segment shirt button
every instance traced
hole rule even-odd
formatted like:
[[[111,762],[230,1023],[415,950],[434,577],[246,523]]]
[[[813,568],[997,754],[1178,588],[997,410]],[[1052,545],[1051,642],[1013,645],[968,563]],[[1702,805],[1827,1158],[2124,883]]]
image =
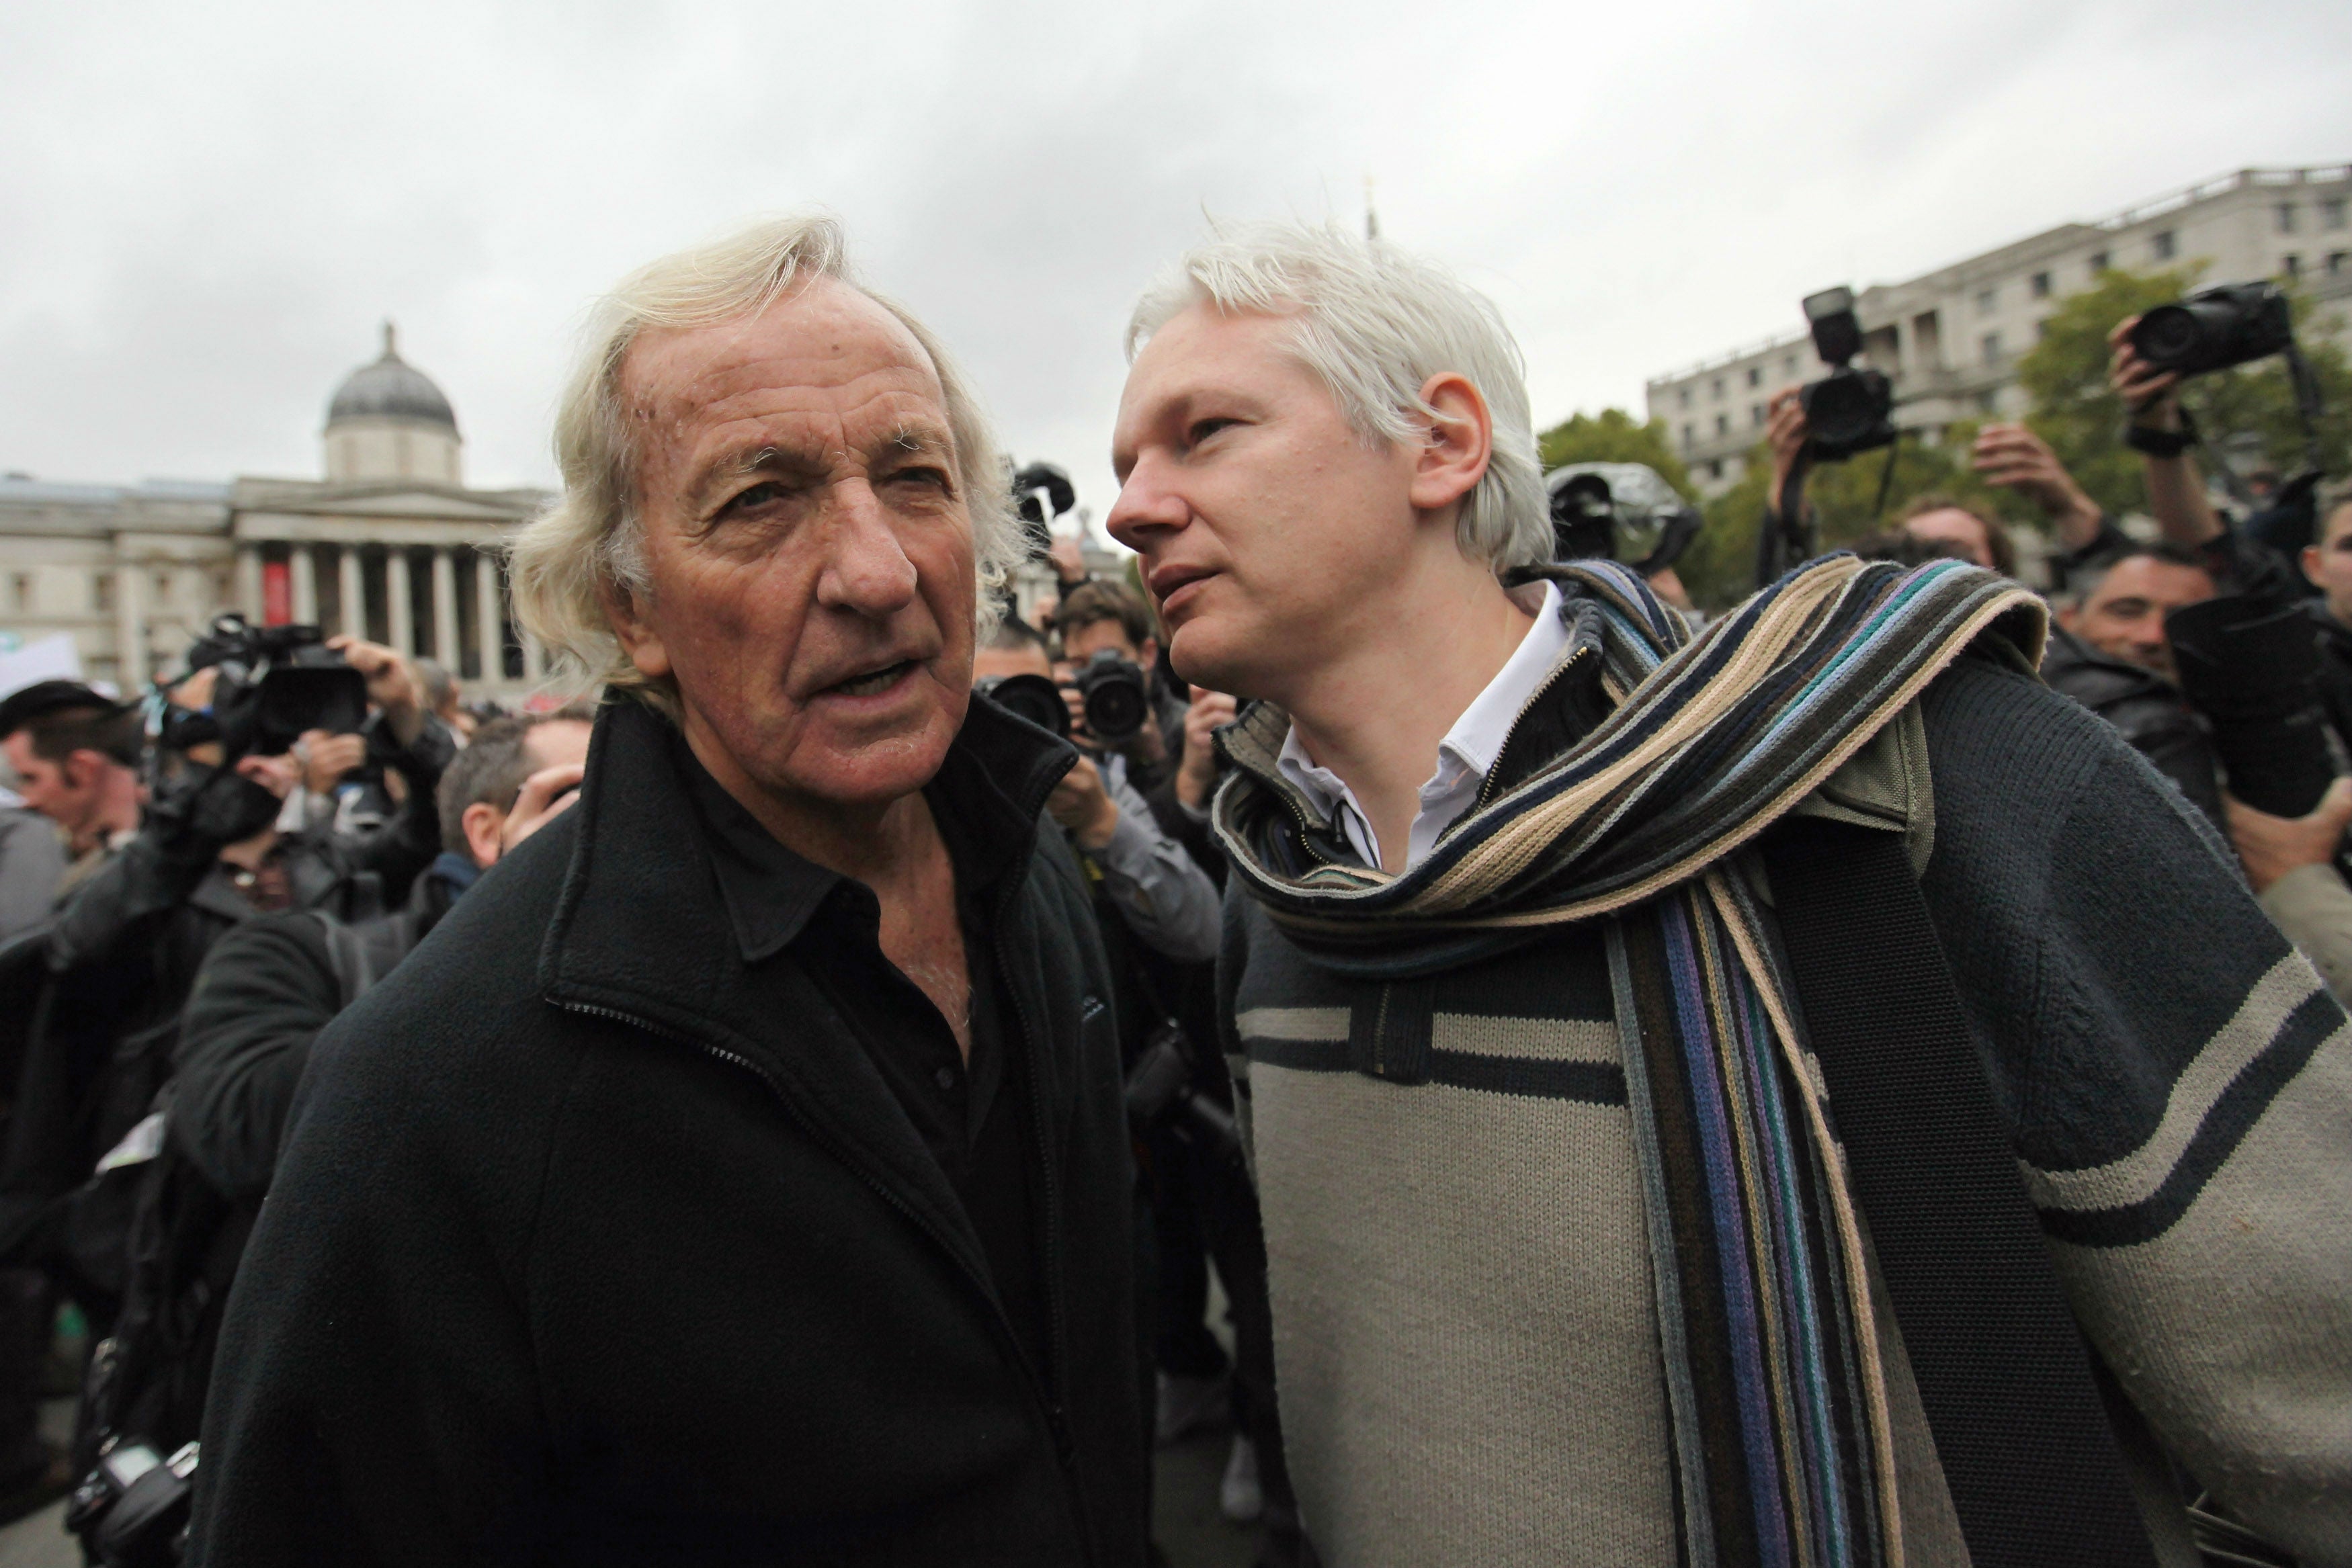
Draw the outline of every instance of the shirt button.
[[[935,1073],[935,1081],[941,1092],[950,1092],[955,1088],[957,1082],[957,1075],[953,1069],[947,1067],[940,1067]]]

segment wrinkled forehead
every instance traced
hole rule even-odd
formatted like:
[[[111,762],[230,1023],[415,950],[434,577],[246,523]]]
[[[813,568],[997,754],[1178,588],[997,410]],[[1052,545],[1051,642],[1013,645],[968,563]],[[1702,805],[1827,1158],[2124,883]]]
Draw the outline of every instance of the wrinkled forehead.
[[[1121,398],[1121,431],[1202,396],[1240,392],[1271,396],[1309,391],[1329,396],[1309,371],[1298,350],[1303,310],[1271,312],[1224,309],[1203,299],[1177,313],[1152,333],[1135,355]]]
[[[820,277],[789,291],[756,313],[706,326],[648,329],[633,341],[619,370],[618,389],[631,422],[641,431],[661,436],[716,419],[812,410],[898,418],[927,414],[944,430],[947,421],[944,390],[930,358],[907,324],[862,290]]]

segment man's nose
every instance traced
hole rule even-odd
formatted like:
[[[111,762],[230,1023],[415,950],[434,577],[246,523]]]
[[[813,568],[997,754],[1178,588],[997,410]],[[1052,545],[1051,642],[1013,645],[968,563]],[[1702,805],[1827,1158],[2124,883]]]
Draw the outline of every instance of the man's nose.
[[[1167,481],[1161,465],[1150,456],[1139,459],[1129,473],[1106,520],[1106,529],[1118,542],[1141,553],[1157,532],[1182,528],[1192,517],[1188,502]]]
[[[919,576],[901,542],[894,518],[867,484],[860,479],[835,487],[836,511],[828,540],[828,554],[816,588],[819,603],[874,618],[886,617],[902,608],[914,598]]]

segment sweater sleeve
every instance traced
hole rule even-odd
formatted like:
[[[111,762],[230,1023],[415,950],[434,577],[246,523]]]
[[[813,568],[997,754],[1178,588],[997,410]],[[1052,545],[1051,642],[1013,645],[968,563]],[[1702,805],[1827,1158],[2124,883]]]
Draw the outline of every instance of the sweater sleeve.
[[[2160,1439],[2231,1511],[2315,1568],[2352,1563],[2352,1026],[2313,969],[2262,914],[2211,828],[2099,720],[2026,678],[1971,664],[1946,676],[1925,698],[1939,832],[1923,886],[2065,1289],[2086,1334]]]
[[[184,1014],[175,1060],[177,1089],[172,1123],[173,1138],[219,1191],[233,1197],[258,1197],[269,1185],[289,1110],[314,1038],[341,1008],[341,996],[319,921],[306,914],[280,914],[252,920],[223,935],[205,957]]]

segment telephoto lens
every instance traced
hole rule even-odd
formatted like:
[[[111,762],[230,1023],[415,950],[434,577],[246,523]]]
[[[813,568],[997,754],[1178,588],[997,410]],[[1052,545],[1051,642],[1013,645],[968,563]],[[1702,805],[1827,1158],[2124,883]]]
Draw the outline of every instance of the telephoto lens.
[[[1135,738],[1151,715],[1145,672],[1110,649],[1097,651],[1076,673],[1074,680],[1080,693],[1087,726],[1092,738],[1100,745],[1117,747]]]
[[[2144,313],[2129,334],[2137,353],[2154,369],[2191,376],[2236,366],[2284,351],[2293,345],[2292,318],[2286,295],[2272,283],[2221,285]]]
[[[986,677],[975,683],[974,693],[992,700],[1005,710],[1067,741],[1071,735],[1069,713],[1058,685],[1043,675],[1021,674]]]

